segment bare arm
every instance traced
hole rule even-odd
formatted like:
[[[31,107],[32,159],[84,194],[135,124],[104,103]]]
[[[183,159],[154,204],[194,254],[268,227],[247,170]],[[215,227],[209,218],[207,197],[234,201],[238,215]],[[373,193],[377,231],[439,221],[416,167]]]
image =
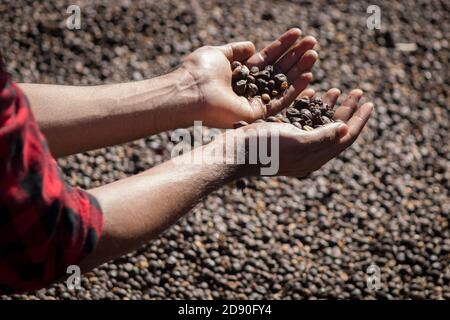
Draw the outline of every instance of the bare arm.
[[[88,270],[100,264],[136,249],[141,245],[156,237],[194,207],[200,201],[211,192],[244,173],[243,168],[236,165],[217,164],[213,165],[189,164],[179,164],[171,160],[140,174],[89,191],[98,199],[104,213],[103,234],[94,253],[83,262],[82,269]],[[200,152],[211,145],[194,149],[194,152]]]
[[[57,157],[120,143],[133,140],[167,130],[191,125],[195,119],[199,119],[196,109],[198,98],[196,86],[187,72],[180,69],[169,74],[152,79],[127,83],[86,87],[34,84],[19,84],[31,102],[33,111],[41,128],[49,143],[53,155]]]

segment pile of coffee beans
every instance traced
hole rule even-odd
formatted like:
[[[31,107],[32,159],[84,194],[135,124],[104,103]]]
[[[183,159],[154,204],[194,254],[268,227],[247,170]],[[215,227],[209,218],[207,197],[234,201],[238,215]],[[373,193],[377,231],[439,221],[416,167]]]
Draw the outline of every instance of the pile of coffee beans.
[[[250,69],[245,65],[238,61],[234,61],[231,63],[232,73],[232,86],[235,93],[240,96],[244,96],[248,98],[260,98],[265,103],[269,103],[271,99],[281,95],[289,86],[286,74],[280,73],[275,73],[273,65],[268,65],[262,70],[255,66],[251,67]]]
[[[286,118],[288,122],[300,129],[303,129],[309,131],[327,124],[334,122],[333,118],[334,114],[333,107],[327,104],[324,104],[320,98],[314,98],[310,100],[308,97],[303,97],[300,99],[295,100],[293,104],[286,110]]]
[[[314,35],[320,44],[320,59],[314,67],[311,87],[320,93],[335,86],[348,93],[353,88],[363,88],[366,99],[374,101],[375,109],[365,129],[352,146],[326,166],[303,179],[284,177],[250,178],[243,193],[232,186],[224,186],[201,201],[196,208],[158,238],[126,256],[107,263],[83,275],[79,289],[69,290],[64,280],[41,290],[14,295],[1,295],[0,300],[19,299],[115,299],[437,299],[450,299],[450,203],[449,198],[450,182],[448,133],[449,129],[449,89],[448,64],[450,54],[448,1],[378,1],[383,17],[383,30],[369,30],[361,20],[361,13],[366,12],[368,1],[327,2],[323,1],[258,1],[258,5],[243,0],[150,1],[146,0],[120,1],[112,5],[105,1],[84,1],[82,8],[82,30],[70,30],[62,23],[69,1],[29,1],[0,1],[0,41],[6,66],[15,81],[72,85],[95,85],[145,79],[168,72],[178,65],[183,56],[204,45],[226,44],[240,39],[252,41],[260,49],[290,26],[299,26],[305,35]],[[139,173],[170,159],[175,142],[170,139],[172,132],[164,132],[144,139],[58,159],[64,177],[71,185],[89,189]],[[380,267],[380,282],[376,289],[366,286],[376,273],[368,273],[368,266]],[[417,43],[416,51],[403,51],[395,45],[399,42]]]
[[[260,98],[265,105],[270,102],[272,98],[280,96],[289,86],[288,80],[286,75],[282,73],[275,73],[273,65],[268,65],[261,71],[256,65],[250,68],[238,61],[231,62],[232,76],[232,86],[233,90],[237,95],[249,98]],[[290,123],[300,129],[309,131],[326,124],[333,122],[333,118],[334,112],[332,107],[322,102],[320,98],[314,98],[310,100],[307,96],[294,101],[284,114],[269,117],[264,121],[271,122],[281,122]],[[234,128],[238,128],[249,124],[244,121],[239,121],[234,124]],[[260,122],[265,120],[257,120]]]
[[[333,122],[334,111],[332,106],[326,104],[319,98],[314,98],[310,99],[307,97],[303,97],[294,101],[287,110],[275,116],[271,116],[264,120],[258,120],[255,122],[280,122],[289,123],[298,128],[303,130],[310,131],[322,126]],[[234,123],[234,129],[247,125],[248,123],[244,121]]]

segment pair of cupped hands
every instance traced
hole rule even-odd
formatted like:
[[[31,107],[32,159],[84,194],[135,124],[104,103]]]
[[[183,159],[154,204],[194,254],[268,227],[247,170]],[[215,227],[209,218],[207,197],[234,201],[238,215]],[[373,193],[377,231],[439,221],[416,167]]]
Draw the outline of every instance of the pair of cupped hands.
[[[252,42],[235,42],[220,46],[208,46],[200,48],[184,58],[181,68],[188,72],[194,82],[200,97],[198,106],[204,125],[223,128],[231,128],[235,122],[243,120],[249,123],[276,114],[290,105],[296,98],[306,96],[310,98],[315,97],[315,91],[307,87],[313,76],[311,70],[319,55],[313,49],[317,42],[312,36],[302,37],[301,29],[293,28],[284,33],[280,37],[258,52]],[[353,89],[335,110],[334,118],[335,122],[311,131],[305,131],[285,123],[254,123],[236,130],[243,134],[250,129],[276,129],[279,135],[280,155],[280,175],[297,176],[304,176],[317,169],[336,156],[352,144],[361,132],[368,120],[373,109],[373,104],[369,102],[359,105],[363,92],[359,89]],[[248,99],[235,94],[232,89],[230,61],[240,61],[249,67],[256,66],[260,69],[271,63],[277,71],[286,74],[290,85],[281,97],[272,100],[266,105],[258,98]],[[323,102],[334,107],[341,93],[339,89],[333,87],[322,96]]]

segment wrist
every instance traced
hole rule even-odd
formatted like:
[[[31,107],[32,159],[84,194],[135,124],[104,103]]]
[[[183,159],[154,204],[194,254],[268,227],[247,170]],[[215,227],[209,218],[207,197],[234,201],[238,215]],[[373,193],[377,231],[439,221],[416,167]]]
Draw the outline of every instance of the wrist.
[[[218,136],[211,142],[193,151],[201,153],[203,163],[215,166],[215,170],[222,172],[229,178],[226,180],[233,180],[241,178],[245,176],[253,176],[258,175],[259,169],[259,164],[250,164],[249,157],[249,144],[248,137],[243,130],[227,130],[226,132]]]
[[[176,95],[175,102],[180,108],[180,117],[182,117],[183,127],[192,126],[195,121],[202,120],[202,112],[203,98],[198,81],[194,73],[190,72],[186,67],[182,66],[168,74],[174,86]]]

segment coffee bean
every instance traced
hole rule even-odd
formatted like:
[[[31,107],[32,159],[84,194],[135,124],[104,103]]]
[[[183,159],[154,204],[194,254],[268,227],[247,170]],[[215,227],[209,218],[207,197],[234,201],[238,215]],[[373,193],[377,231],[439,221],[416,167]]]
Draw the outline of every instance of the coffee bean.
[[[256,66],[254,66],[250,69],[250,73],[253,75],[254,75],[258,74],[259,70],[260,69]]]
[[[245,94],[247,87],[247,81],[245,80],[240,80],[238,81],[237,81],[233,89],[235,89],[234,90],[236,94],[241,96]]]
[[[241,66],[242,65],[241,62],[237,61],[233,61],[231,64],[231,66],[232,70],[236,69],[236,68]]]
[[[314,129],[314,128],[308,125],[304,125],[303,128],[304,130],[309,131],[313,131]]]
[[[332,122],[332,120],[326,116],[322,116],[321,118],[322,124],[328,124]]]
[[[327,110],[322,114],[325,116],[329,118],[329,119],[333,119],[334,115],[334,111],[332,110]]]
[[[281,73],[274,75],[274,79],[278,85],[280,85],[284,82],[287,82],[287,78],[286,75],[285,75]]]
[[[258,92],[258,88],[256,84],[250,83],[247,86],[247,88],[246,95],[250,97],[251,97],[255,96]]]
[[[250,71],[246,65],[242,65],[240,68],[241,76],[242,79],[244,79],[248,77],[250,73]]]
[[[306,118],[311,120],[313,117],[313,116],[310,110],[306,109],[301,109],[299,113],[301,118],[305,119]]]
[[[301,124],[298,122],[292,122],[291,124],[299,129],[303,129]]]
[[[256,84],[261,92],[263,91],[266,86],[267,88],[268,82],[266,80],[259,78],[256,79]]]
[[[273,65],[268,65],[263,69],[266,71],[270,73],[273,73],[274,68]]]
[[[241,66],[237,66],[232,72],[232,80],[235,81],[242,79],[241,76],[242,75],[241,72],[242,67]]]
[[[266,81],[269,81],[270,79],[270,72],[266,70],[262,70],[264,71],[261,71],[255,76]]]
[[[312,99],[311,102],[312,104],[316,105],[316,104],[320,106],[323,104],[322,100],[320,98],[316,97]]]
[[[299,111],[296,109],[291,107],[286,110],[286,115],[289,117],[295,117],[300,115],[300,111]]]
[[[261,97],[262,101],[266,104],[270,102],[271,99],[269,94],[265,93],[261,95]]]
[[[310,102],[308,97],[301,97],[303,98],[294,101],[294,107],[299,110],[306,108],[307,108]]]

